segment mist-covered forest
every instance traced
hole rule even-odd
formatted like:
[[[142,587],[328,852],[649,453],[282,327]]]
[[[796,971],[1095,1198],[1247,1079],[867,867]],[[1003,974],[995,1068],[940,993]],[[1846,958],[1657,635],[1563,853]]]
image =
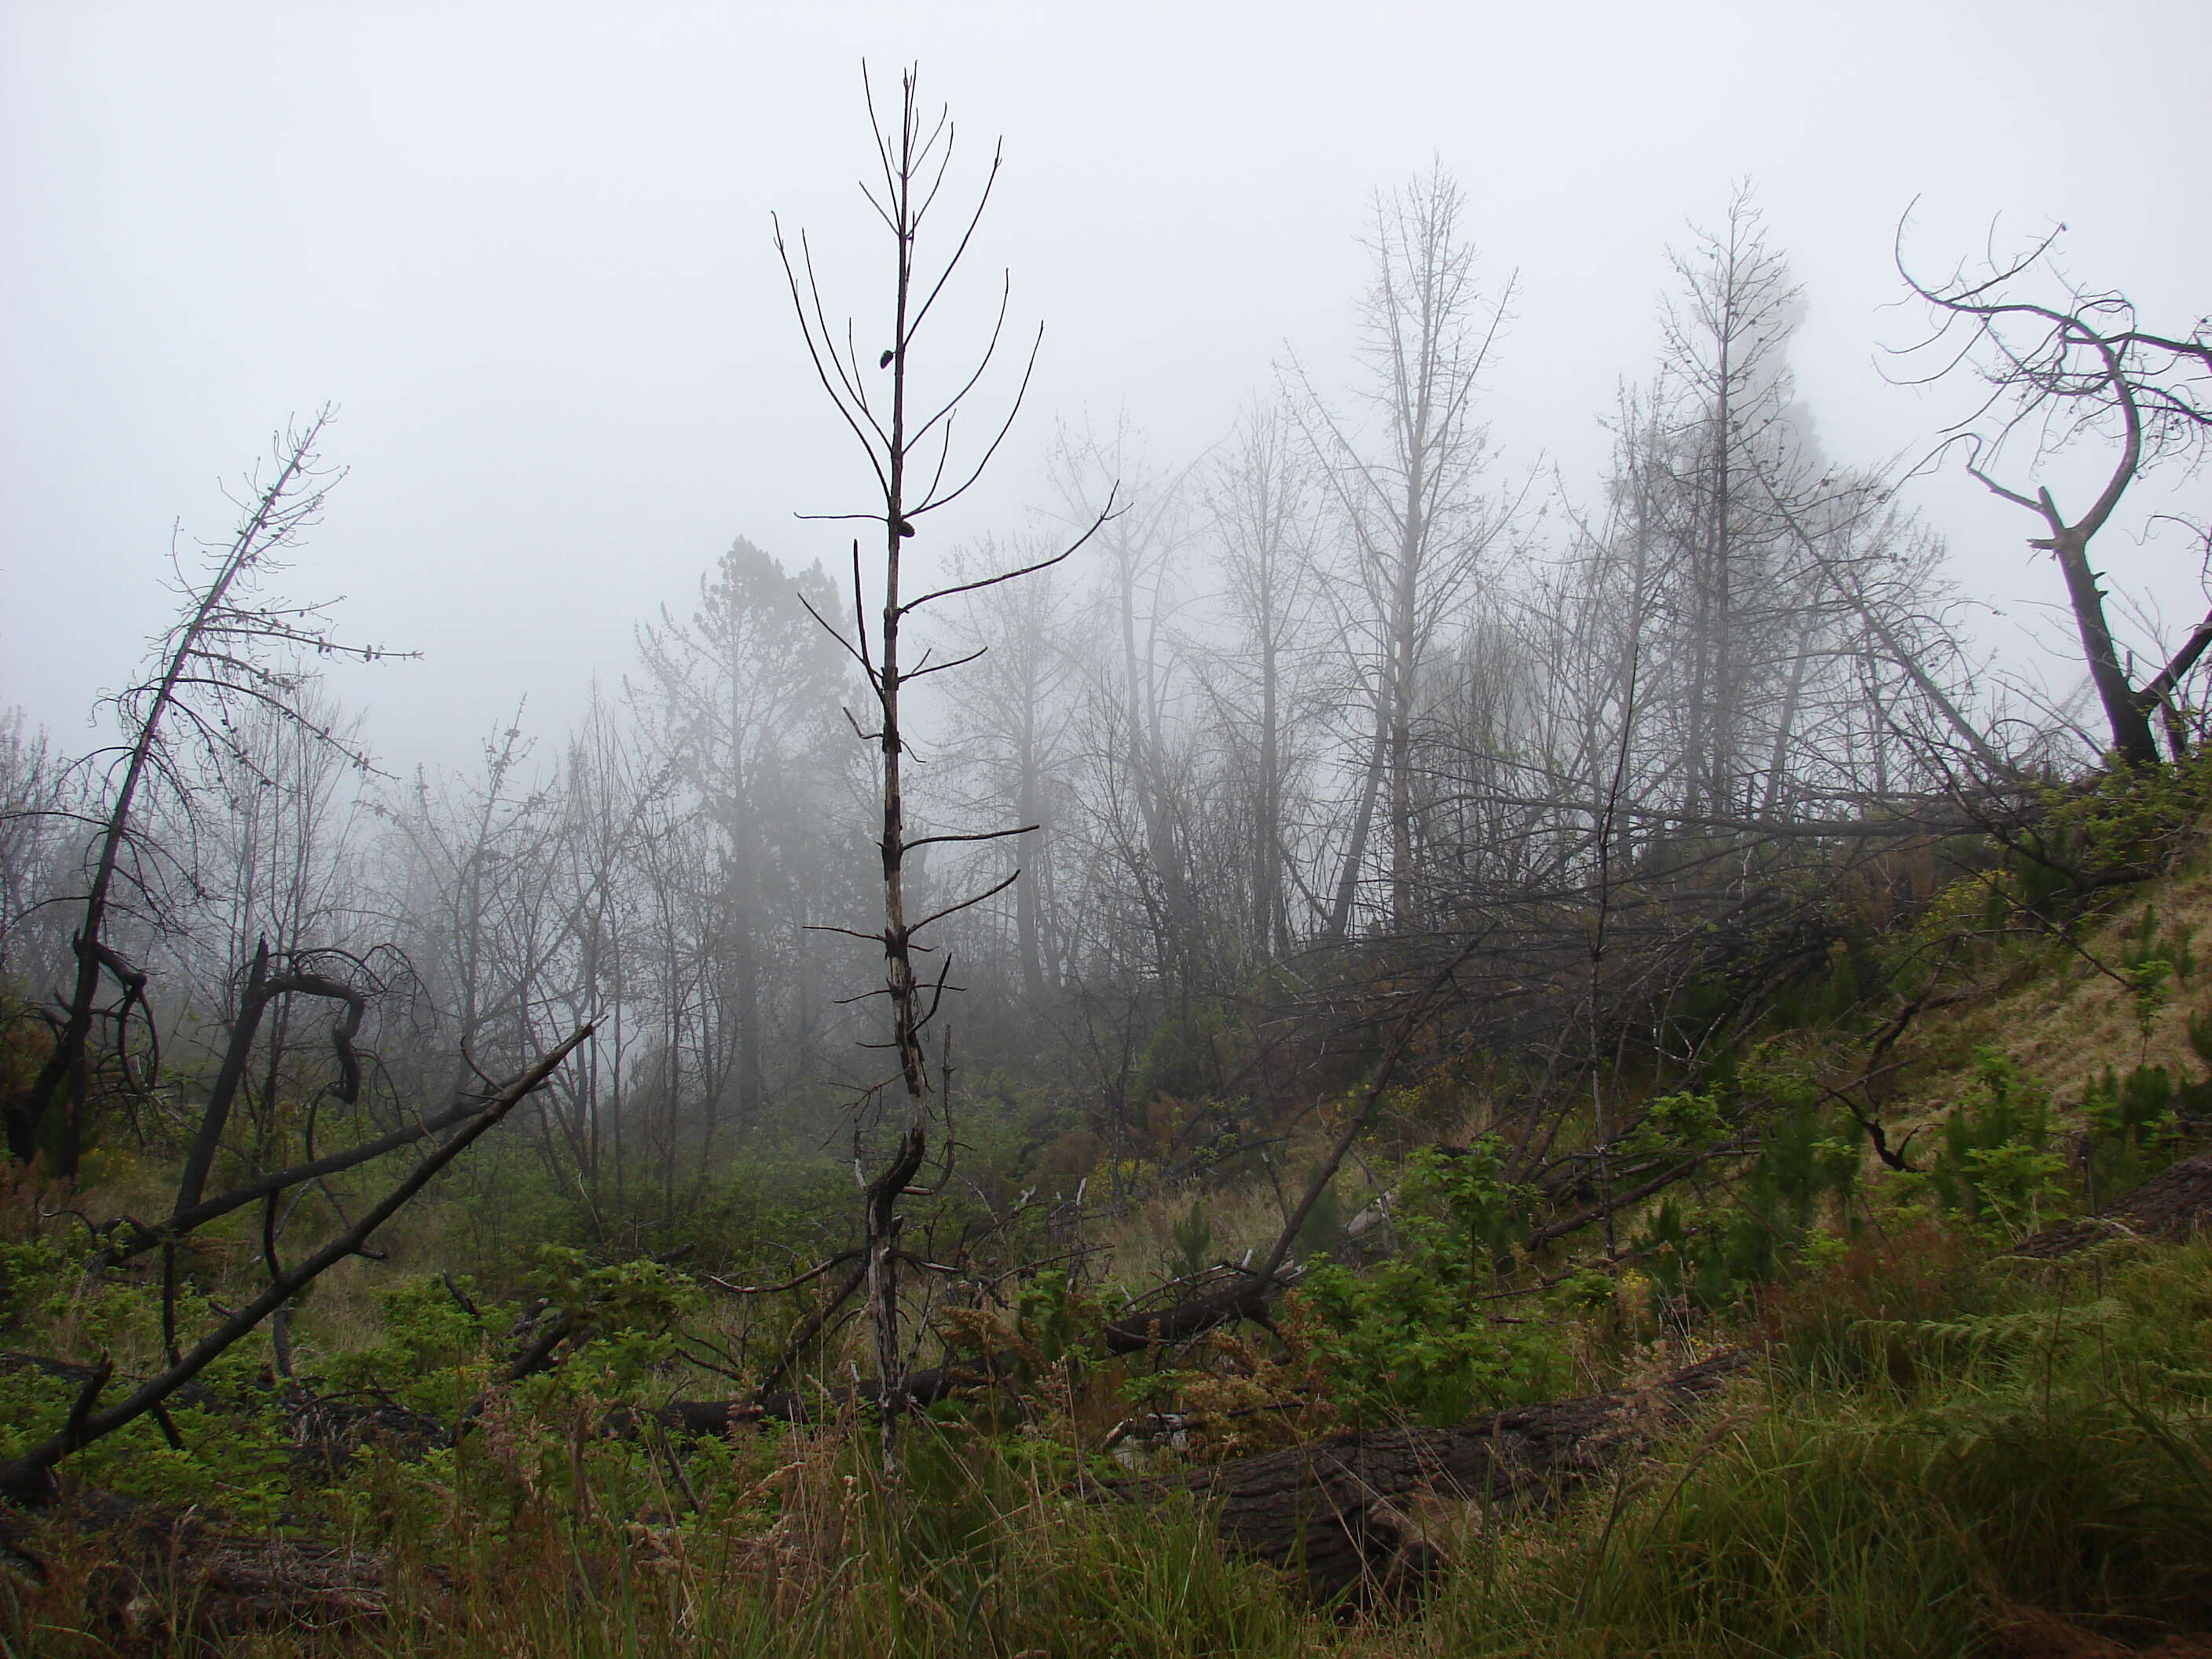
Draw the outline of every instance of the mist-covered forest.
[[[632,641],[617,672],[576,674],[572,721],[519,702],[449,760],[383,753],[349,689],[409,671],[410,641],[358,634],[317,543],[348,511],[346,417],[299,410],[231,480],[223,527],[145,562],[171,618],[149,642],[117,637],[94,736],[0,726],[0,1540],[11,1652],[2195,1654],[2212,1635],[2212,1279],[2196,1227],[2211,1194],[2212,1020],[2191,944],[2212,903],[2204,848],[2211,625],[2136,602],[2154,562],[2203,562],[2212,322],[2144,313],[2051,228],[1958,248],[1899,237],[1893,324],[1865,373],[1934,389],[1949,410],[1877,454],[1838,453],[1792,370],[1808,293],[1748,179],[1667,245],[1650,358],[1618,363],[1601,473],[1582,480],[1513,445],[1498,358],[1552,349],[1520,325],[1519,276],[1441,159],[1314,210],[1362,250],[1340,340],[1285,343],[1228,428],[1187,450],[1032,392],[1054,341],[975,241],[1018,153],[955,129],[923,76],[876,66],[838,129],[866,196],[798,204],[766,230],[788,304],[731,325],[770,336],[815,381],[805,428],[844,462],[845,495],[696,549],[696,581],[665,599],[610,581]],[[2016,595],[1974,591],[1919,503],[1944,478],[2000,503],[2031,555]],[[2031,663],[1988,625],[2000,605],[2042,608],[2057,653]]]

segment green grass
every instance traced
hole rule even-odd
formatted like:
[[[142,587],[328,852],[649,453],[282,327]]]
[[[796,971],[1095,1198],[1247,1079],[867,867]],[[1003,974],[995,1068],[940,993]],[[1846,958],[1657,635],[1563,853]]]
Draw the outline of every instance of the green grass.
[[[2006,1632],[2035,1609],[2097,1634],[2147,1646],[2162,1632],[2212,1629],[2212,1249],[2110,1249],[2062,1272],[1972,1262],[1923,1237],[1857,1255],[1769,1306],[1758,1324],[1769,1362],[1720,1408],[1559,1516],[1458,1533],[1447,1578],[1422,1607],[1344,1620],[1305,1604],[1270,1571],[1224,1558],[1194,1508],[1134,1510],[1085,1501],[1066,1485],[1073,1462],[1049,1441],[916,1425],[896,1490],[872,1473],[864,1439],[824,1432],[700,1448],[684,1463],[690,1498],[649,1449],[580,1440],[555,1423],[498,1425],[452,1459],[365,1468],[347,1504],[356,1536],[395,1559],[394,1615],[376,1627],[228,1637],[224,1654],[405,1656],[1968,1656],[2009,1652]],[[5,1627],[14,1650],[73,1656],[131,1650],[125,1633],[69,1601],[65,1581],[39,1602],[18,1601]],[[142,1621],[142,1651],[158,1648],[159,1618]]]
[[[2090,1261],[2056,1277],[2016,1268],[1947,1265],[1909,1248],[1864,1257],[1801,1291],[1766,1322],[1773,1343],[1765,1390],[1619,1480],[1611,1492],[1565,1517],[1512,1530],[1462,1571],[1427,1618],[1438,1651],[1468,1655],[1966,1656],[2004,1651],[2004,1632],[2032,1608],[2116,1639],[2212,1628],[2212,1252],[2201,1248]]]
[[[1881,1197],[1855,1248],[1832,1238],[1813,1270],[1717,1333],[1759,1349],[1765,1363],[1716,1408],[1557,1515],[1486,1525],[1478,1515],[1435,1517],[1450,1565],[1425,1604],[1353,1614],[1311,1606],[1270,1570],[1224,1556],[1199,1510],[1102,1504],[1079,1489],[1074,1428],[1048,1389],[973,1422],[915,1423],[900,1483],[882,1480],[869,1437],[839,1429],[672,1447],[598,1434],[613,1403],[662,1397],[682,1380],[653,1342],[608,1339],[492,1401],[459,1449],[414,1460],[372,1455],[331,1483],[300,1472],[246,1350],[176,1418],[189,1449],[167,1451],[149,1420],[81,1460],[83,1479],[166,1504],[219,1510],[234,1531],[281,1528],[379,1553],[390,1562],[390,1616],[373,1623],[221,1632],[198,1650],[288,1659],[464,1659],[687,1656],[1981,1656],[2026,1651],[2016,1632],[2037,1618],[2141,1648],[2172,1632],[2212,1632],[2212,1248],[2106,1243],[2057,1267],[1993,1260],[1970,1227]],[[112,1537],[48,1540],[56,1571],[43,1587],[0,1568],[0,1657],[185,1651],[198,1612],[158,1567],[118,1593]],[[12,1346],[149,1348],[151,1304],[143,1285],[87,1279],[73,1256],[32,1233],[0,1249],[0,1310]],[[428,1281],[374,1299],[380,1340],[324,1356],[333,1376],[445,1409],[480,1389],[486,1338],[449,1292]],[[59,1420],[70,1388],[21,1370],[0,1380],[0,1450]],[[1623,1314],[1599,1365],[1620,1366],[1644,1328]],[[1394,1329],[1433,1335],[1430,1316],[1410,1303]]]

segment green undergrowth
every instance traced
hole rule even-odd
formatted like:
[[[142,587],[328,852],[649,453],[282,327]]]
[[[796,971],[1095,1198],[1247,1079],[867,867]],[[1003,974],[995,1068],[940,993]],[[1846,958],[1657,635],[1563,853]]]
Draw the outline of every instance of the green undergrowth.
[[[226,1635],[213,1652],[276,1656],[740,1655],[1413,1655],[1978,1656],[2023,1652],[2021,1632],[2061,1630],[2143,1647],[2173,1632],[2212,1630],[2212,1247],[2107,1243],[2060,1267],[1994,1258],[1968,1229],[1934,1226],[1867,1240],[1759,1302],[1729,1334],[1757,1348],[1762,1362],[1721,1401],[1553,1516],[1487,1525],[1474,1511],[1445,1515],[1431,1528],[1449,1563],[1423,1602],[1356,1611],[1310,1606],[1273,1571],[1224,1555],[1196,1506],[1101,1501],[1067,1423],[994,1434],[950,1416],[909,1428],[900,1484],[888,1485],[852,1425],[678,1445],[593,1437],[599,1401],[580,1380],[560,1396],[504,1397],[457,1452],[368,1459],[332,1499],[325,1524],[395,1563],[391,1615],[373,1626]],[[81,1558],[40,1595],[10,1580],[12,1650],[87,1656],[118,1650],[117,1632],[67,1599],[97,1565]]]
[[[723,1655],[763,1656],[1032,1654],[1079,1656],[1288,1655],[1334,1649],[1334,1626],[1301,1607],[1272,1572],[1224,1556],[1203,1514],[1188,1500],[1141,1508],[1066,1497],[1057,1459],[989,1443],[960,1429],[922,1424],[909,1430],[900,1482],[889,1485],[848,1426],[695,1449],[678,1462],[613,1448],[562,1446],[510,1419],[495,1422],[463,1455],[362,1470],[348,1538],[392,1562],[390,1610],[369,1626],[227,1632],[214,1639],[174,1640],[173,1650],[237,1655],[413,1656]],[[67,1610],[27,1600],[17,1585],[11,1639],[59,1656],[114,1652],[113,1626],[74,1628]],[[143,1613],[138,1650],[167,1650],[192,1609],[173,1603]],[[79,1559],[58,1573],[96,1577],[97,1564]]]
[[[1968,1656],[2018,1651],[2022,1632],[2063,1626],[2130,1644],[2212,1625],[2212,1249],[2109,1249],[2059,1271],[1962,1260],[1955,1237],[1929,1232],[1860,1251],[1767,1309],[1765,1377],[1565,1517],[1511,1528],[1459,1571],[1425,1620],[1440,1650],[1452,1653]]]
[[[2201,1146],[2212,1104],[2212,1021],[2190,931],[2163,887],[2106,888],[2106,875],[2172,864],[2194,841],[2202,775],[2168,770],[2055,799],[2027,854],[1989,865],[1910,924],[1834,953],[1831,975],[1700,1071],[1644,1075],[1606,1168],[1542,1192],[1483,1114],[1502,1074],[1476,1057],[1403,1085],[1361,1171],[1388,1216],[1356,1249],[1345,1201],[1316,1207],[1295,1243],[1306,1276],[1270,1331],[1220,1331],[1176,1352],[1110,1356],[1102,1332],[1154,1278],[1220,1272],[1238,1199],[1218,1172],[1167,1187],[1145,1249],[1094,1277],[1071,1265],[1014,1176],[1054,1121],[1009,1128],[952,1231],[1010,1213],[1009,1258],[1042,1262],[985,1298],[913,1310],[926,1342],[991,1363],[997,1383],[909,1423],[893,1480],[864,1421],[690,1441],[635,1429],[640,1407],[736,1394],[829,1292],[823,1279],[775,1299],[718,1298],[690,1267],[770,1281],[850,1209],[849,1175],[740,1170],[679,1228],[613,1242],[456,1192],[450,1274],[434,1268],[428,1222],[388,1262],[316,1291],[295,1322],[301,1376],[320,1394],[471,1429],[453,1444],[302,1455],[260,1339],[210,1370],[204,1392],[88,1451],[71,1472],[88,1484],[230,1528],[349,1546],[388,1563],[386,1614],[206,1638],[208,1653],[340,1656],[2011,1656],[2113,1654],[2212,1629],[2212,1245],[2109,1241],[2057,1266],[2004,1256],[2026,1235],[2097,1206]],[[1686,1356],[1733,1345],[1758,1358],[1726,1395],[1552,1513],[1503,1519],[1445,1504],[1418,1518],[1444,1564],[1424,1597],[1315,1607],[1289,1577],[1226,1553],[1191,1501],[1113,1501],[1115,1425],[1171,1420],[1174,1446],[1119,1442],[1132,1463],[1165,1468],[1350,1430],[1452,1424],[1494,1407],[1645,1382]],[[0,1212],[0,1347],[148,1365],[161,1345],[149,1264],[94,1273],[84,1229],[27,1201]],[[58,1537],[46,1583],[0,1572],[0,1657],[192,1650],[198,1611],[149,1564],[118,1615],[110,1540]],[[1903,999],[1934,990],[1933,962],[1991,984],[2073,974],[2118,1012],[2121,1060],[2060,1096],[2005,1030],[1925,1017],[1897,1050],[1875,1044]],[[66,1376],[0,1368],[0,1455],[58,1425],[74,1394]],[[198,1329],[253,1266],[234,1237],[189,1261],[181,1322]],[[1910,1054],[1928,1108],[1875,1148],[1876,1060]],[[851,1324],[823,1340],[790,1380],[819,1394],[867,1363]],[[505,1368],[549,1321],[567,1333],[557,1366],[508,1384]],[[1670,1169],[1650,1197],[1567,1234],[1559,1218]],[[1164,1078],[1203,1048],[1195,1039],[1147,1058]],[[1585,1126],[1569,1114],[1559,1144],[1580,1158]]]

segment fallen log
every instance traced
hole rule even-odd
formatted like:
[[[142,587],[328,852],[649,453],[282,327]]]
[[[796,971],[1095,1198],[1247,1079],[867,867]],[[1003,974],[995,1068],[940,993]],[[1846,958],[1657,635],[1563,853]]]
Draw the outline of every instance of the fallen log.
[[[1103,1494],[1126,1502],[1154,1502],[1185,1492],[1216,1507],[1215,1528],[1226,1547],[1297,1574],[1315,1599],[1387,1600],[1419,1595],[1443,1566],[1445,1554],[1419,1516],[1422,1499],[1475,1501],[1494,1514],[1510,1514],[1553,1505],[1712,1395],[1750,1361],[1741,1350],[1730,1350],[1666,1376],[1645,1388],[1507,1408],[1455,1427],[1358,1431],[1183,1474],[1109,1486]]]
[[[648,1424],[690,1437],[711,1437],[767,1420],[794,1425],[807,1423],[825,1413],[834,1415],[857,1404],[872,1408],[878,1403],[878,1385],[865,1381],[856,1389],[848,1384],[815,1395],[789,1390],[773,1391],[739,1400],[709,1401],[676,1399],[647,1411],[619,1407],[605,1419],[603,1432],[624,1438],[635,1434]],[[940,1402],[957,1389],[987,1386],[996,1379],[991,1368],[979,1363],[932,1368],[909,1372],[903,1393],[905,1407],[918,1410]]]
[[[2055,1261],[2109,1237],[2130,1236],[2167,1242],[2184,1242],[2202,1231],[2212,1230],[2212,1153],[2205,1153],[2176,1163],[2089,1218],[2051,1227],[2031,1237],[2008,1253],[2015,1257]]]
[[[1274,1326],[1267,1308],[1270,1297],[1288,1287],[1288,1279],[1243,1271],[1229,1286],[1157,1310],[1127,1316],[1104,1327],[1104,1341],[1109,1352],[1120,1356],[1154,1346],[1171,1346],[1225,1325],[1248,1321],[1272,1331]]]
[[[454,1436],[449,1425],[374,1392],[319,1394],[297,1382],[287,1388],[281,1401],[288,1419],[296,1461],[303,1469],[329,1476],[345,1471],[357,1452],[370,1446],[410,1458],[453,1443]]]
[[[220,1643],[256,1629],[327,1629],[380,1620],[387,1615],[388,1565],[380,1555],[312,1540],[226,1532],[197,1512],[172,1510],[83,1488],[66,1488],[43,1512],[0,1503],[0,1557],[38,1585],[50,1581],[49,1564],[75,1555],[81,1565],[68,1577],[72,1613],[131,1642],[167,1651],[188,1638]]]

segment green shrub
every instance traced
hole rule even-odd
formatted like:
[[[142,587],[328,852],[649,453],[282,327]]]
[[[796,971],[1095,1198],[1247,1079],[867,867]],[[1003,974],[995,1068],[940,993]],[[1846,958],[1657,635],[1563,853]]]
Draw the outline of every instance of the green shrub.
[[[67,1464],[68,1476],[93,1488],[173,1508],[210,1507],[237,1523],[265,1525],[283,1510],[293,1495],[292,1445],[288,1422],[265,1369],[266,1352],[248,1342],[231,1350],[202,1372],[193,1390],[169,1401],[162,1414],[176,1438],[173,1445],[160,1418],[145,1415],[77,1454]],[[0,1370],[0,1457],[15,1456],[60,1430],[79,1391],[76,1382],[29,1366]],[[101,1396],[100,1405],[112,1405],[128,1393],[133,1379],[118,1375]]]
[[[1496,1322],[1485,1295],[1526,1232],[1525,1197],[1504,1182],[1498,1146],[1486,1139],[1455,1157],[1432,1151],[1415,1155],[1401,1182],[1393,1217],[1399,1253],[1360,1275],[1333,1262],[1314,1267],[1297,1294],[1296,1325],[1338,1407],[1353,1419],[1458,1421],[1476,1410],[1543,1395],[1564,1385],[1568,1371],[1557,1335],[1545,1327]]]
[[[440,1275],[411,1277],[374,1292],[382,1339],[372,1345],[333,1357],[325,1369],[327,1387],[337,1391],[358,1391],[389,1400],[436,1419],[449,1421],[489,1384],[496,1366],[492,1336],[512,1319],[512,1310],[485,1304],[466,1308]]]
[[[1762,1129],[1760,1148],[1736,1186],[1723,1198],[1701,1204],[1670,1197],[1662,1200],[1632,1240],[1654,1284],[1667,1296],[1711,1310],[1741,1304],[1753,1287],[1783,1278],[1817,1242],[1816,1224],[1830,1207],[1845,1212],[1856,1181],[1859,1154],[1849,1133],[1817,1109],[1799,1106],[1778,1113]]]
[[[2081,1109],[2089,1128],[2089,1200],[2100,1205],[2124,1194],[2171,1162],[2181,1146],[2181,1111],[2186,1108],[2193,1116],[2212,1095],[2212,1083],[2177,1082],[2163,1066],[2142,1065],[2119,1077],[2110,1067],[2086,1090]]]
[[[1048,1367],[1055,1367],[1087,1352],[1098,1322],[1095,1308],[1074,1288],[1065,1268],[1051,1268],[1036,1273],[1022,1284],[1015,1299],[1015,1328],[1019,1340]]]
[[[1169,1264],[1172,1275],[1193,1279],[1205,1271],[1211,1263],[1212,1228],[1202,1198],[1194,1197],[1185,1213],[1170,1224],[1170,1241],[1173,1248]]]
[[[2041,1092],[2023,1082],[2014,1062],[1997,1049],[1985,1048],[1977,1051],[1978,1092],[1945,1117],[1936,1154],[1923,1182],[1942,1212],[1985,1237],[2004,1242],[2022,1237],[2068,1207],[2070,1195],[2064,1182],[2065,1162],[2050,1146],[2052,1136],[2047,1100]]]

